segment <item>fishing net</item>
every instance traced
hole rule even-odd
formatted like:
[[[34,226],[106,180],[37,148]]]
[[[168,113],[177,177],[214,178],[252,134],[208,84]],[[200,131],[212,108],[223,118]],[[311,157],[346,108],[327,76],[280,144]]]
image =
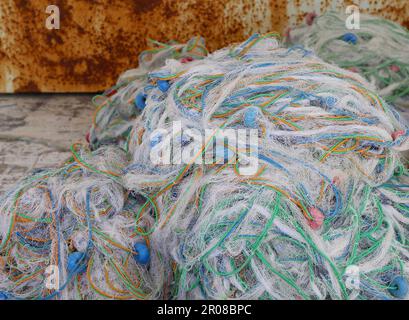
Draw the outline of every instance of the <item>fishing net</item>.
[[[361,14],[359,29],[347,30],[346,23],[347,17],[333,12],[329,12],[317,17],[312,14],[307,15],[306,24],[290,31],[287,40],[293,44],[301,44],[314,51],[321,59],[360,74],[379,89],[378,93],[388,102],[404,106],[409,106],[409,31],[398,24],[382,18]]]
[[[408,170],[400,152],[409,149],[408,126],[395,110],[376,93],[376,89],[358,74],[324,62],[309,51],[299,47],[284,48],[275,33],[264,35],[255,34],[246,41],[208,54],[201,38],[195,38],[185,45],[153,43],[155,48],[142,53],[140,67],[122,74],[116,86],[95,99],[97,106],[88,146],[78,143],[71,146],[72,156],[63,167],[35,172],[21,181],[0,200],[0,248],[1,256],[0,289],[4,298],[117,299],[400,299],[407,297],[409,216],[408,195]],[[48,289],[44,284],[49,277],[45,270],[51,265],[59,267],[58,289]]]

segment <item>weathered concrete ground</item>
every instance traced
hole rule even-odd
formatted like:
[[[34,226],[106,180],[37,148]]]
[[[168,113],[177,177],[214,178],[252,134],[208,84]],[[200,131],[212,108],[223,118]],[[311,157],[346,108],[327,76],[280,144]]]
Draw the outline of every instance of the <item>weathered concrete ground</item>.
[[[56,94],[40,95],[0,95],[0,194],[12,185],[29,171],[34,168],[49,167],[58,165],[70,156],[69,149],[72,143],[78,140],[84,140],[85,135],[89,128],[94,107],[91,103],[92,95],[78,94],[74,95]]]
[[[70,155],[69,148],[71,144],[79,140],[84,140],[90,125],[94,107],[91,103],[92,94],[41,94],[39,95],[0,95],[0,194],[6,190],[33,168],[49,167],[56,166],[67,159]],[[405,111],[401,110],[409,120],[409,110]]]

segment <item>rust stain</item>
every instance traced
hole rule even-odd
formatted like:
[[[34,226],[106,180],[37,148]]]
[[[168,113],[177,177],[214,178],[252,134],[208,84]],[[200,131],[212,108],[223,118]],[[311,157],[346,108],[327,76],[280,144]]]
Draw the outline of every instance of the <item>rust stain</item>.
[[[100,91],[114,84],[118,76],[124,71],[136,66],[139,52],[146,48],[146,39],[150,38],[165,41],[175,40],[183,42],[195,35],[202,35],[206,40],[207,47],[212,51],[234,42],[242,41],[254,32],[266,32],[274,30],[284,34],[289,23],[300,23],[308,11],[324,11],[335,3],[343,5],[360,1],[310,0],[124,0],[56,0],[52,2],[60,8],[61,16],[61,30],[48,30],[45,26],[46,14],[45,9],[50,4],[50,0],[15,0],[0,2],[0,92],[93,92]],[[406,1],[394,0],[369,0],[367,11],[373,14],[380,15],[398,22],[405,26],[409,26],[409,6]]]

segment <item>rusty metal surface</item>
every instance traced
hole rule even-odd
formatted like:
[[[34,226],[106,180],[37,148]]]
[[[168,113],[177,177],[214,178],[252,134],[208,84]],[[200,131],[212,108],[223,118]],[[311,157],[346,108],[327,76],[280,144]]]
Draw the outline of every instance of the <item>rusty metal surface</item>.
[[[409,0],[378,0],[356,1],[316,0],[146,0],[0,0],[0,92],[93,92],[102,90],[114,84],[119,74],[128,69],[136,66],[138,53],[145,48],[147,37],[163,41],[175,40],[183,42],[194,35],[200,34],[205,38],[209,49],[214,50],[232,42],[241,41],[255,32],[265,32],[273,30],[284,32],[289,24],[297,23],[310,11],[322,12],[330,7],[340,8],[353,2],[360,4],[363,10],[391,19],[409,27]],[[61,30],[49,30],[45,27],[46,7],[51,4],[56,4],[61,10]]]

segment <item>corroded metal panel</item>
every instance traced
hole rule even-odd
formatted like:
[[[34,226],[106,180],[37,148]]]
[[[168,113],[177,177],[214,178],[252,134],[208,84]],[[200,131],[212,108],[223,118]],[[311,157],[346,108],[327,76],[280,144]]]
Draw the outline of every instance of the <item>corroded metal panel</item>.
[[[291,0],[45,0],[0,0],[0,92],[91,92],[103,90],[113,84],[120,73],[136,66],[138,53],[146,47],[146,39],[151,38],[161,41],[177,40],[182,42],[194,35],[200,34],[205,38],[209,49],[214,50],[233,42],[242,41],[254,32],[285,31],[289,23],[297,23],[309,10],[322,11],[334,5],[340,7],[352,1],[309,0],[305,1]],[[408,26],[409,21],[408,0],[371,1],[361,1],[370,12],[384,16]],[[44,24],[47,18],[46,7],[52,3],[60,8],[61,20],[59,30],[48,30]]]

